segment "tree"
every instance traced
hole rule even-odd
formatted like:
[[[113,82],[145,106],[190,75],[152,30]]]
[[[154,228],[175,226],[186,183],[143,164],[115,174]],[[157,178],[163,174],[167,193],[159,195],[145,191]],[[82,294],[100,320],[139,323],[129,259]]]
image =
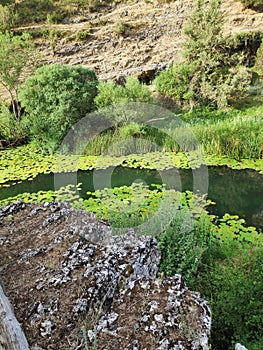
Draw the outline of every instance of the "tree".
[[[182,48],[181,61],[177,63],[167,72],[163,72],[156,80],[157,89],[168,97],[172,97],[182,105],[189,105],[192,107],[197,104],[211,104],[221,108],[227,106],[229,102],[237,97],[242,97],[248,88],[250,83],[251,76],[246,69],[237,70],[236,66],[239,62],[238,61],[237,55],[231,55],[227,50],[222,30],[224,21],[224,15],[220,8],[221,4],[221,0],[196,0],[193,14],[187,22],[184,27],[185,40]],[[168,75],[174,82],[172,86],[167,77]]]
[[[19,91],[19,99],[26,112],[25,121],[32,137],[41,142],[47,143],[47,146],[52,149],[56,148],[68,131],[71,126],[93,109],[93,100],[97,93],[98,80],[94,71],[90,69],[79,66],[73,66],[58,64],[40,67],[36,72],[35,75],[27,79]]]
[[[20,36],[16,36],[10,33],[6,32],[5,34],[0,32],[0,82],[8,92],[11,99],[13,112],[16,119],[19,123],[21,116],[21,111],[20,107],[18,103],[18,98],[17,94],[18,88],[21,82],[22,74],[26,65],[33,58],[35,49],[30,37],[27,33]]]

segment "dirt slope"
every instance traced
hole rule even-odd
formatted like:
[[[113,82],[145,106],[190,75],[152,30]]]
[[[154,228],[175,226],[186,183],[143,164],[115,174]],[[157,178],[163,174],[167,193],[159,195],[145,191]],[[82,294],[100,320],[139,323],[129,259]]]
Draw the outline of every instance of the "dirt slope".
[[[141,0],[127,5],[121,5],[106,15],[95,14],[89,23],[80,23],[69,25],[59,25],[60,29],[75,31],[84,30],[91,25],[93,32],[87,40],[79,43],[66,43],[64,38],[57,43],[56,54],[53,55],[47,42],[41,45],[41,51],[46,62],[57,62],[73,64],[81,64],[94,68],[99,76],[103,77],[124,70],[156,63],[170,63],[176,60],[182,39],[182,26],[185,19],[191,14],[193,2],[179,0],[169,4],[159,4],[156,0],[146,1]],[[224,2],[222,7],[226,15],[225,33],[235,33],[254,30],[263,30],[263,14],[246,8],[239,2],[229,0]],[[117,33],[120,23],[126,23],[129,27],[123,35]],[[101,21],[108,21],[104,26]]]
[[[52,25],[53,29],[60,31],[63,35],[56,43],[54,55],[49,40],[38,39],[38,45],[43,63],[55,63],[80,64],[93,68],[101,79],[113,78],[121,72],[125,70],[132,73],[134,68],[156,64],[164,64],[168,65],[177,58],[182,40],[182,26],[185,19],[191,14],[193,2],[192,0],[178,0],[168,4],[161,4],[156,0],[137,0],[122,4],[105,14],[99,13],[85,14],[87,21],[80,23],[80,16],[71,19],[68,24]],[[247,9],[238,1],[230,0],[224,0],[222,8],[226,15],[226,22],[224,27],[225,33],[235,33],[256,30],[263,30],[263,12]],[[91,32],[86,39],[77,41],[69,41],[68,38],[84,32],[89,32],[91,27]],[[37,25],[28,29],[35,30],[48,27],[44,25]]]

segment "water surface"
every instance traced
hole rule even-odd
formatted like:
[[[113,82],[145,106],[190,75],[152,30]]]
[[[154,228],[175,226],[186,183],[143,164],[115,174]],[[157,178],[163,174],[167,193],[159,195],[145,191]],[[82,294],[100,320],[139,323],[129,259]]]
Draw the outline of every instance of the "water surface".
[[[221,216],[227,213],[240,216],[245,219],[247,224],[263,228],[263,176],[257,172],[249,169],[243,170],[235,170],[225,167],[209,167],[209,179],[208,198],[217,203],[207,209],[212,213]],[[103,170],[96,170],[95,176],[93,176],[93,171],[78,171],[76,181],[82,183],[82,187],[80,194],[82,198],[87,198],[86,192],[107,187],[119,187],[125,185],[130,185],[137,180],[150,186],[152,184],[162,184],[164,176],[169,187],[178,190],[193,190],[193,175],[191,170],[179,170],[175,169],[167,170],[161,174],[156,170],[137,169],[118,166],[120,167],[110,168]],[[18,195],[19,194],[25,192],[33,193],[42,190],[46,191],[55,189],[54,182],[54,174],[40,174],[35,179],[23,181],[20,183],[14,184],[9,187],[4,187],[0,189],[0,199]],[[64,186],[72,182],[72,174],[65,173],[59,176],[59,185]]]

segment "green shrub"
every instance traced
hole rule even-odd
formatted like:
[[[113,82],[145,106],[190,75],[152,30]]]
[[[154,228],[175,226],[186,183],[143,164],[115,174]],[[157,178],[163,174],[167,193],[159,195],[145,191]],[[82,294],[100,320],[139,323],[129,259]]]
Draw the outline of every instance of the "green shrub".
[[[26,115],[24,118],[27,126],[32,137],[40,142],[47,142],[50,148],[57,147],[71,126],[93,109],[93,100],[97,93],[98,80],[93,70],[79,66],[56,65],[44,66],[38,69],[33,77],[28,78],[22,86],[19,93],[19,98],[23,107],[25,108]]]
[[[137,78],[133,77],[127,77],[125,87],[116,84],[112,81],[104,82],[100,83],[98,87],[98,94],[95,99],[95,103],[98,108],[106,107],[107,106],[117,104],[121,104],[131,102],[142,102],[149,103],[154,102],[150,92],[147,88],[145,84],[141,84]]]
[[[128,29],[129,31],[130,26],[129,24],[122,21],[118,21],[120,22],[117,22],[115,29],[115,33],[119,35],[123,35],[127,34]]]
[[[211,217],[203,210],[204,204],[193,201],[194,197],[187,194],[183,200],[181,207],[173,217],[171,224],[158,237],[162,258],[159,270],[167,276],[171,276],[176,273],[182,274],[189,288],[201,292],[203,297],[209,301],[212,311],[212,346],[213,350],[232,349],[236,342],[241,342],[250,349],[257,350],[262,349],[263,341],[263,331],[262,327],[263,317],[263,236],[253,227],[245,227],[243,219],[227,214],[216,223],[211,223]],[[199,210],[194,216],[193,214],[199,206]]]
[[[9,145],[13,145],[21,143],[24,140],[25,136],[21,124],[18,122],[13,113],[11,113],[7,106],[2,102],[1,104],[0,102],[0,145],[2,146]]]
[[[48,13],[46,17],[46,20],[47,24],[56,24],[60,22],[62,18],[60,18],[56,12],[50,12],[52,13]]]
[[[224,108],[229,104],[234,102],[244,96],[249,88],[252,76],[246,69],[236,67],[239,62],[236,55],[230,55],[224,41],[222,28],[224,21],[224,15],[220,8],[221,4],[221,0],[210,0],[207,2],[203,0],[196,0],[195,5],[195,9],[192,16],[187,22],[184,28],[184,32],[186,37],[183,47],[181,61],[167,71],[162,73],[156,80],[157,90],[181,105],[187,108],[192,108],[197,105],[213,105],[219,108]]]
[[[12,12],[8,6],[3,6],[1,3],[0,5],[0,31],[5,32],[3,31],[9,30],[12,26],[13,19],[13,15]]]
[[[209,301],[213,312],[211,337],[212,339],[212,348],[216,350],[227,349],[232,349],[233,343],[240,342],[250,349],[259,350],[263,348],[263,332],[262,328],[263,316],[263,249],[258,247],[247,249],[241,249],[237,243],[231,247],[232,256],[221,260],[214,259],[213,264],[199,275],[199,283],[198,288]],[[222,246],[222,257],[227,249],[224,243]]]
[[[80,40],[85,40],[89,39],[92,32],[92,28],[88,28],[90,29],[78,31],[76,34],[76,39],[82,41]]]
[[[263,40],[257,52],[255,62],[255,68],[261,77],[262,75],[263,77]]]
[[[162,259],[159,271],[164,273],[167,276],[171,276],[177,273],[181,274],[189,287],[194,287],[196,275],[200,267],[204,253],[208,249],[210,242],[210,229],[211,223],[206,214],[201,215],[200,220],[198,225],[190,209],[186,207],[179,210],[173,219],[169,227],[163,233],[158,236],[159,247],[161,252]]]
[[[191,87],[191,80],[193,75],[194,69],[194,65],[181,63],[182,64],[176,64],[172,67],[171,67],[166,71],[161,72],[157,77],[155,81],[156,86],[158,91],[167,97],[171,98],[177,102],[181,106],[185,105],[194,98],[194,92]]]
[[[247,67],[252,67],[254,64],[257,51],[262,41],[263,33],[258,30],[253,31],[238,33],[233,34],[226,37],[224,44],[228,53],[230,56],[235,55],[239,55],[239,62]]]
[[[51,13],[56,11],[56,6],[54,1],[50,0],[26,0],[22,1],[16,2],[16,8],[15,6],[16,11],[15,20],[16,18],[16,25],[21,25],[29,23],[36,22],[45,21],[48,13]]]

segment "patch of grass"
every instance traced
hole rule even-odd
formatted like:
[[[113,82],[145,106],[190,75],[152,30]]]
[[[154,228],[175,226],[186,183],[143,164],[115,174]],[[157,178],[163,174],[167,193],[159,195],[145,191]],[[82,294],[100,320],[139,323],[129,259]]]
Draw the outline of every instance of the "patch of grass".
[[[202,145],[206,153],[217,155],[226,156],[237,160],[246,159],[263,159],[263,136],[262,132],[263,124],[263,117],[251,117],[247,116],[245,117],[237,117],[229,120],[221,121],[217,123],[205,125],[201,124],[192,126],[191,129]]]
[[[14,24],[16,26],[27,25],[25,24],[44,22],[46,19],[48,14],[56,13],[58,9],[54,1],[50,0],[24,0],[16,3],[14,19],[15,19]]]
[[[90,36],[92,32],[92,28],[88,28],[88,29],[78,31],[76,34],[76,40],[79,41],[84,41],[90,39]]]
[[[46,21],[52,24],[60,23],[64,18],[73,16],[83,11],[90,12],[100,11],[102,9],[123,2],[127,2],[127,0],[74,0],[22,0],[18,2],[17,1],[15,6],[14,21],[14,27],[36,23],[42,23]]]
[[[124,36],[128,34],[130,28],[131,28],[129,24],[125,22],[121,21],[118,21],[115,28],[115,33],[120,36]]]

